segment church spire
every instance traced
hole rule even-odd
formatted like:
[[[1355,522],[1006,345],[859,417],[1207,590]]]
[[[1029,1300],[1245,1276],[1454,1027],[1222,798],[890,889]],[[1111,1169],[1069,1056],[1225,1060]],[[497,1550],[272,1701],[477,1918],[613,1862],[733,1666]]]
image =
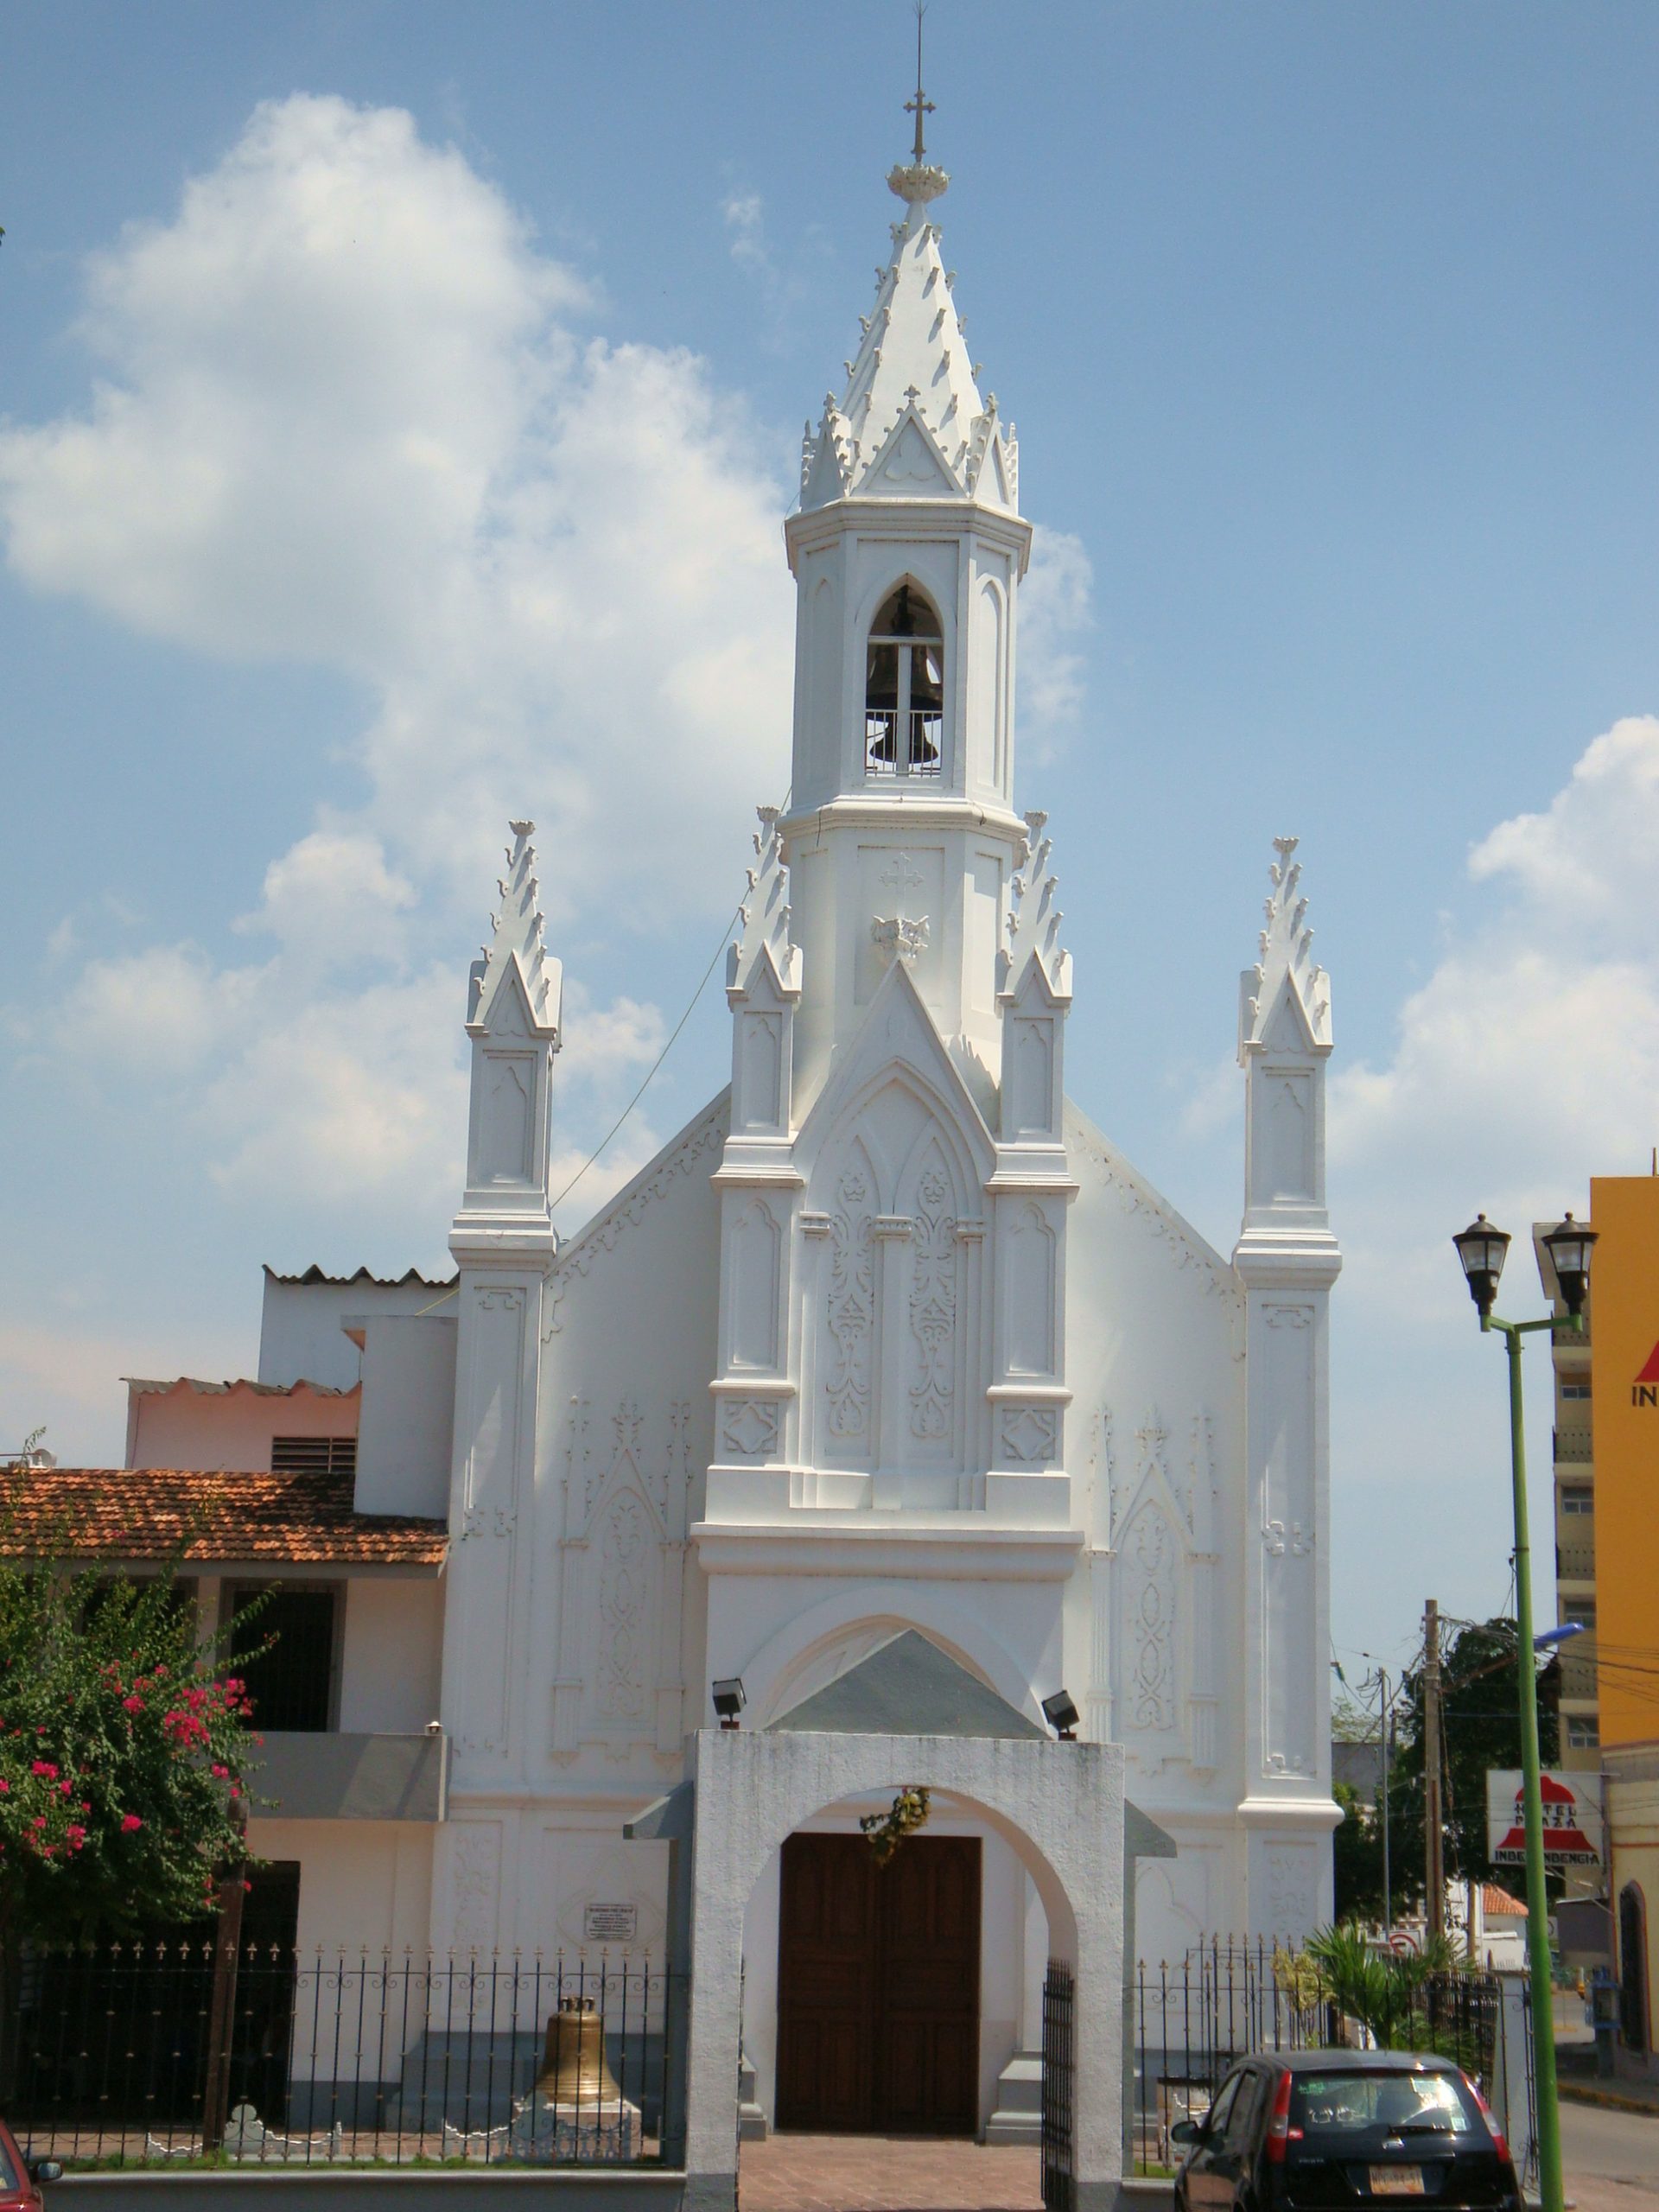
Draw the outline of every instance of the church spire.
[[[818,427],[807,426],[803,451],[801,512],[810,512],[843,497],[969,499],[1017,513],[1017,449],[1012,425],[1001,420],[995,394],[984,398],[953,295],[955,272],[945,270],[930,207],[950,185],[947,171],[927,159],[924,124],[935,109],[923,86],[918,10],[917,89],[904,111],[915,118],[912,158],[890,170],[887,185],[906,205],[905,219],[893,226],[890,257],[876,272],[877,295],[855,354],[846,362],[843,391],[827,394]]]

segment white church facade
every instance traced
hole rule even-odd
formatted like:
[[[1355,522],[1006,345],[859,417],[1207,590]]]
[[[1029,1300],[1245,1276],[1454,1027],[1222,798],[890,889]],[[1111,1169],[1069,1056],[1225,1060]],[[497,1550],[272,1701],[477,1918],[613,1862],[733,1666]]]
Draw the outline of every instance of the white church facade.
[[[1067,1027],[1106,1015],[1065,948],[1057,870],[1087,861],[1089,829],[1020,810],[1015,743],[1020,596],[1030,550],[1013,426],[976,383],[932,216],[944,176],[919,159],[889,180],[905,207],[848,381],[808,435],[785,547],[798,593],[791,798],[762,812],[728,975],[732,1082],[581,1232],[555,1233],[547,1180],[562,1023],[559,963],[543,938],[530,824],[515,824],[493,939],[465,1006],[473,1067],[466,1185],[451,1236],[454,1285],[271,1278],[258,1385],[282,1421],[355,1438],[354,1511],[435,1528],[442,1564],[356,1569],[318,1555],[305,1573],[343,1585],[332,1727],[443,1742],[442,1789],[369,1819],[308,1812],[303,1787],[254,1826],[256,1848],[300,1868],[299,1938],[548,1954],[597,1939],[659,1955],[669,1929],[667,1845],[623,1838],[624,1825],[680,1782],[717,1680],[742,1684],[741,1731],[766,1732],[912,1636],[1046,1737],[1045,1699],[1068,1693],[1083,1743],[1122,1746],[1123,1789],[1178,1848],[1139,1866],[1135,1943],[1143,1957],[1175,1959],[1217,1932],[1300,1936],[1329,1916],[1327,1298],[1340,1267],[1323,1190],[1328,981],[1313,960],[1293,839],[1278,842],[1256,954],[1240,989],[1243,1227],[1230,1257],[1211,1250],[1065,1092]],[[972,2130],[995,2132],[1021,2055],[1033,2050],[1050,1933],[1040,1895],[1001,1826],[944,1798],[925,1834],[963,1847],[938,1879],[969,1884]],[[803,2117],[779,2034],[804,2016],[791,1921],[817,1875],[780,1847],[743,1902],[742,2042],[767,2119]],[[210,1465],[219,1401],[201,1401],[202,1444],[129,1451],[133,1466]],[[846,1838],[888,1798],[868,1793],[814,1812],[805,1834]]]

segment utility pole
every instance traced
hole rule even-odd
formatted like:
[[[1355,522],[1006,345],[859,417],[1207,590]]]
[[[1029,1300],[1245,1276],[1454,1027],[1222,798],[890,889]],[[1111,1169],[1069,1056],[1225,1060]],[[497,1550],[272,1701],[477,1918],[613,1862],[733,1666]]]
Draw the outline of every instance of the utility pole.
[[[1430,1940],[1442,1939],[1445,1933],[1445,1873],[1443,1815],[1441,1728],[1441,1688],[1439,1610],[1436,1599],[1426,1601],[1424,1618],[1424,1667],[1423,1671],[1426,1934]]]

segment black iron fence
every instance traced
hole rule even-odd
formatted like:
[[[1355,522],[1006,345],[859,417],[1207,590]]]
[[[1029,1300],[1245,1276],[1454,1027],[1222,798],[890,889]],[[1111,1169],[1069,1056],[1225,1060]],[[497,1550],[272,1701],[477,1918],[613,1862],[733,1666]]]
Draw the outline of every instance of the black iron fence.
[[[1328,2047],[1363,2039],[1356,2024],[1317,1994],[1268,1940],[1213,1938],[1175,1964],[1139,1965],[1133,1986],[1134,2082],[1128,2151],[1138,2173],[1162,2172],[1172,2164],[1170,2128],[1181,2119],[1202,2116],[1235,2060],[1250,2051]],[[1452,2058],[1486,2088],[1491,2082],[1498,2037],[1499,1987],[1491,1976],[1454,1973],[1427,1977],[1413,1996],[1406,2042]]]
[[[224,2143],[204,2143],[214,1946],[201,1941],[36,1955],[26,1960],[0,2106],[34,2152],[84,2164],[387,2163],[677,2164],[683,2155],[683,2117],[665,2110],[665,2090],[685,2015],[686,1979],[642,1959],[482,1955],[326,1956],[250,1944],[238,1955],[225,2050]],[[1204,2112],[1236,2057],[1249,2050],[1319,2047],[1353,2039],[1353,2027],[1287,1972],[1270,1942],[1214,1940],[1173,1964],[1140,1965],[1133,1980],[1129,2158],[1142,2174],[1168,2168],[1172,2126]],[[1489,2086],[1498,2035],[1498,1987],[1492,1977],[1452,1974],[1427,1980],[1415,1996],[1411,2039],[1451,2056]],[[1068,1976],[1051,1971],[1044,1993],[1043,2189],[1051,2212],[1066,2212],[1071,2190],[1074,1997]]]
[[[664,2131],[664,2092],[670,2038],[677,2033],[683,1979],[643,1960],[478,1955],[308,1955],[265,1946],[247,1946],[238,1956],[228,2048],[217,2055],[228,2074],[224,2144],[203,2143],[213,1972],[212,1942],[188,1942],[34,1955],[25,1964],[5,2112],[34,2152],[78,2163],[129,2164],[457,2161],[514,2164],[671,2164],[683,2146]]]
[[[1039,2133],[1041,2196],[1045,2212],[1074,2212],[1075,2188],[1073,2123],[1075,1984],[1069,1969],[1052,1961],[1046,1970],[1042,1995],[1042,2074]]]

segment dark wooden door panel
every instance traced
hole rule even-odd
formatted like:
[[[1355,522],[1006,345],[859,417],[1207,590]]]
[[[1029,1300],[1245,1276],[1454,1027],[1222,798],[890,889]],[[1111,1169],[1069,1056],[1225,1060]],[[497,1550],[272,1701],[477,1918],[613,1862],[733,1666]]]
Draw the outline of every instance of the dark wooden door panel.
[[[805,1835],[785,1844],[780,1903],[778,2126],[848,2133],[881,2129],[971,2135],[977,2121],[981,1844],[972,1838],[912,1838],[883,1871],[862,1837]]]

